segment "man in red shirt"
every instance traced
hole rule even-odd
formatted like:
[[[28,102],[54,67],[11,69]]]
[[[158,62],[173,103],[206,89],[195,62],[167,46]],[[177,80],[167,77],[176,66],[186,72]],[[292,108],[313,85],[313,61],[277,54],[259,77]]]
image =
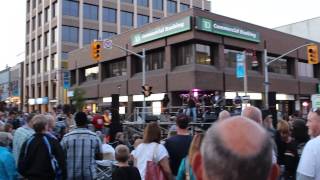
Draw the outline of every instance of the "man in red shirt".
[[[92,121],[93,126],[95,127],[95,131],[101,131],[102,133],[104,126],[104,117],[98,113],[96,113],[93,118]]]

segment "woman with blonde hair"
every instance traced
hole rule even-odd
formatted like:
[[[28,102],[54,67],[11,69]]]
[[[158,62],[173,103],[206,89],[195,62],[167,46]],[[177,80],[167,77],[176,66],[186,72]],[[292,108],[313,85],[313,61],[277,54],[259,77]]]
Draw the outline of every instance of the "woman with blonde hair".
[[[167,180],[173,179],[171,177],[171,172],[169,164],[169,156],[167,151],[165,147],[161,144],[160,145],[161,136],[161,132],[160,128],[157,123],[152,122],[154,123],[149,123],[146,127],[144,131],[143,142],[139,145],[137,147],[132,153],[132,154],[134,158],[134,163],[135,165],[139,170],[141,177],[142,180],[143,180],[147,179],[146,175],[147,167],[147,162],[149,161],[153,161],[157,163],[161,168]]]
[[[200,133],[198,134],[196,134],[193,139],[190,146],[188,156],[184,158],[181,162],[176,179],[177,180],[196,180],[196,178],[193,173],[191,165],[195,154],[200,151],[201,144],[204,136],[204,134]]]

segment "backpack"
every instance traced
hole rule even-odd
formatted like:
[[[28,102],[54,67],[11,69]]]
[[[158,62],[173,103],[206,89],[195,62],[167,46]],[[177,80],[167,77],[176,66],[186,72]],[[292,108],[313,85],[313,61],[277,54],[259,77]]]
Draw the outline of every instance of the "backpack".
[[[61,168],[60,168],[57,160],[53,154],[52,153],[51,145],[50,145],[47,135],[44,135],[43,138],[43,140],[48,150],[49,155],[51,164],[51,166],[55,174],[55,180],[61,180],[62,178],[62,172]],[[24,154],[26,157],[28,150],[28,148],[30,144],[34,138],[34,134],[32,137],[28,139],[26,145]],[[25,156],[24,158],[26,158]]]

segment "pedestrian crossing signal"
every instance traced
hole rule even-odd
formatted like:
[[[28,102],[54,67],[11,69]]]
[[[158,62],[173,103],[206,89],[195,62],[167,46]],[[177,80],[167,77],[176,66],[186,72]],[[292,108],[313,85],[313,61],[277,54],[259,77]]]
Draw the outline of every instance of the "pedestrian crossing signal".
[[[96,61],[97,62],[98,62],[102,59],[101,55],[102,51],[101,52],[102,48],[102,44],[101,41],[93,41],[91,44],[91,53],[92,59]]]
[[[142,86],[143,91],[142,92],[145,97],[148,97],[152,94],[151,89],[152,91],[152,86],[147,85],[143,85],[145,86]]]
[[[318,49],[317,45],[313,44],[312,45],[308,45],[307,48],[307,54],[308,64],[317,64],[319,63],[318,54]]]

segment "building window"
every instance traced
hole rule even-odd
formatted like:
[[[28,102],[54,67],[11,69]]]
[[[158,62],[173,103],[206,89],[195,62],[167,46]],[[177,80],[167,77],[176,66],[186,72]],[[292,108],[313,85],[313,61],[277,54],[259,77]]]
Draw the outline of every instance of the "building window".
[[[52,70],[57,69],[58,69],[58,61],[57,54],[55,53],[51,55],[51,68]]]
[[[78,17],[79,15],[79,3],[77,1],[69,0],[63,0],[63,9],[62,7],[63,13],[62,11],[63,15],[70,16]]]
[[[68,54],[69,56],[68,52],[62,52],[62,54],[61,55],[63,60],[67,60],[68,58]]]
[[[58,36],[57,38],[58,31],[57,27],[54,27],[53,29],[52,27],[51,36],[52,34],[51,39],[51,43],[53,44],[57,42],[57,40]]]
[[[41,73],[41,61],[40,58],[37,62],[37,73]]]
[[[33,9],[36,8],[36,0],[33,0],[32,3],[32,7]]]
[[[84,17],[85,19],[98,20],[98,7],[96,5],[84,4],[83,5],[84,10],[83,14],[84,12]]]
[[[197,64],[212,65],[213,65],[213,63],[211,53],[211,47],[207,45],[199,44],[195,44],[195,59]]]
[[[167,12],[172,14],[177,12],[177,3],[174,1],[172,1],[168,0],[167,3]]]
[[[163,0],[154,0],[152,1],[153,5],[152,3],[153,9],[160,10],[162,11],[163,9]]]
[[[125,59],[123,60],[117,60],[109,62],[108,61],[106,68],[107,66],[106,73],[107,71],[107,76],[106,76],[107,78],[121,76],[126,76],[127,72],[126,61]]]
[[[27,13],[31,12],[30,11],[30,0],[28,0],[27,3]]]
[[[144,24],[148,24],[149,22],[149,16],[143,15],[138,14],[138,20],[137,18],[138,27],[140,27],[144,25]]]
[[[31,75],[34,75],[35,73],[35,62],[32,62],[31,65]]]
[[[243,50],[235,49],[230,49],[226,48],[228,49],[224,49],[224,53],[226,64],[226,66],[232,68],[236,68],[237,64],[237,55],[239,54],[243,54]],[[260,63],[257,59],[256,54],[255,52],[246,52],[246,58],[245,56],[247,66],[246,66],[248,70],[259,71]]]
[[[31,49],[33,54],[35,51],[35,39],[33,39],[31,45]]]
[[[36,26],[36,17],[32,17],[32,31],[34,31]]]
[[[124,26],[129,26],[129,27],[133,26],[133,13],[124,11],[121,11],[121,25]]]
[[[36,49],[40,50],[41,48],[42,38],[41,34],[40,36],[38,36],[37,42],[37,46],[38,48]]]
[[[44,22],[47,23],[49,18],[49,11],[50,13],[49,8],[50,7],[46,7],[45,10],[44,18]]]
[[[149,0],[137,0],[137,4],[140,6],[143,6],[148,7],[149,5],[148,1],[149,3]]]
[[[298,76],[307,77],[313,78],[314,76],[314,66],[311,64],[307,64],[309,63],[299,61],[298,64]]]
[[[87,68],[84,70],[85,74],[85,81],[97,80],[98,78],[99,69],[98,66],[93,66],[95,67]]]
[[[62,26],[62,41],[65,42],[78,43],[78,29],[77,27],[67,26]]]
[[[42,12],[38,13],[38,27],[40,27],[42,23]]]
[[[44,47],[47,47],[48,46],[49,36],[49,31],[47,31],[46,33],[45,31],[45,35],[44,39],[45,37],[44,42]]]
[[[176,54],[176,60],[177,60],[176,64],[177,66],[191,64],[193,57],[192,59],[193,55],[193,45],[191,44],[187,44],[189,45],[184,45],[177,47],[176,52],[173,54]]]
[[[188,10],[190,6],[187,4],[185,4],[181,3],[180,6],[180,12],[187,11]]]
[[[30,32],[30,21],[27,21],[26,26],[26,33],[29,34]]]
[[[85,44],[89,44],[94,40],[98,38],[98,30],[87,29],[83,29],[83,43]]]
[[[289,63],[290,62],[286,59],[284,58],[280,58],[282,59],[279,59],[275,61],[270,64],[269,63],[268,70],[269,72],[281,74],[290,74]],[[277,57],[272,56],[268,56],[268,61],[270,61],[276,58]]]
[[[30,47],[29,42],[27,42],[26,45],[26,55],[29,55],[29,49],[30,51],[29,45]]]
[[[164,50],[160,50],[162,51],[155,51],[147,54],[146,57],[146,70],[149,71],[154,70],[163,69],[164,59],[165,59],[164,56]]]
[[[48,66],[49,60],[48,62],[49,58],[47,55],[45,58],[44,56],[43,67],[44,72],[48,72],[49,71]]]
[[[115,32],[111,32],[103,31],[102,38],[104,39],[108,39],[117,34]]]
[[[29,77],[29,64],[26,64],[26,77]]]
[[[117,16],[116,9],[108,8],[103,8],[103,21],[111,23],[116,23]]]
[[[132,5],[133,1],[134,0],[121,0],[121,2],[127,3],[131,3]]]
[[[52,18],[56,17],[57,7],[57,2],[54,2],[52,5]]]

